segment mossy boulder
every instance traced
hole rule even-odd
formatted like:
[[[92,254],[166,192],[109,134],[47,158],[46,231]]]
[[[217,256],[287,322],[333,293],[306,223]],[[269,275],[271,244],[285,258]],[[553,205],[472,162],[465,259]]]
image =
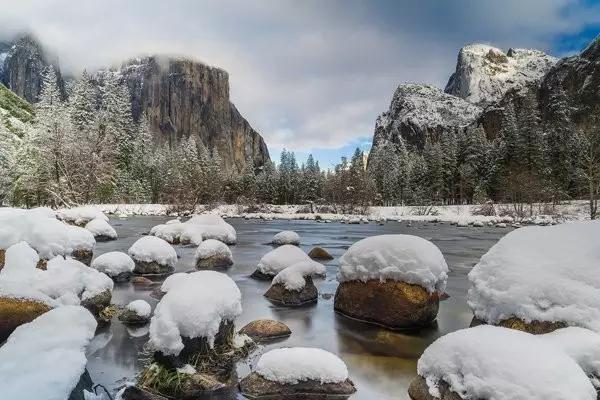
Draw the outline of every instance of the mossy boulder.
[[[156,261],[147,262],[136,260],[134,257],[135,267],[133,273],[140,275],[163,275],[168,274],[174,271],[174,267],[156,262]]]
[[[203,269],[224,268],[233,265],[233,259],[229,255],[223,254],[216,254],[209,257],[204,258],[200,258],[196,260],[196,269]]]
[[[501,321],[494,325],[517,330],[533,334],[543,334],[552,332],[558,329],[564,328],[568,326],[567,323],[559,321],[554,322],[552,321],[539,321],[535,320],[530,322],[526,322],[519,318],[515,317],[512,317]],[[487,323],[475,317],[474,317],[470,326],[473,327],[485,324]]]
[[[257,342],[260,342],[285,338],[289,337],[292,333],[289,327],[285,324],[279,321],[267,319],[262,319],[251,322],[242,328],[238,333],[247,335]]]
[[[32,300],[7,297],[0,297],[0,315],[2,316],[0,319],[0,343],[4,341],[18,326],[32,321],[39,316],[51,310],[53,308],[43,302]]]
[[[123,309],[118,315],[118,319],[125,324],[132,325],[142,325],[148,323],[150,320],[150,316],[142,316],[136,313],[135,311],[127,309]]]
[[[336,311],[346,316],[392,329],[407,329],[428,326],[436,319],[439,306],[439,296],[437,292],[430,293],[424,288],[418,285],[397,281],[369,280],[365,282],[359,281],[348,281],[340,283],[335,294],[334,307]]]
[[[87,299],[81,301],[81,305],[90,311],[94,316],[98,317],[100,314],[100,312],[110,305],[111,300],[112,296],[112,292],[108,289],[94,296]]]
[[[334,257],[328,252],[324,249],[320,247],[314,247],[307,255],[313,259],[320,260],[332,260]]]
[[[284,384],[268,380],[257,373],[254,372],[242,379],[239,384],[239,388],[244,397],[253,400],[321,400],[346,399],[356,392],[356,388],[350,379],[337,383],[324,383],[314,380],[301,381],[296,384]]]
[[[264,295],[268,299],[275,304],[285,306],[300,306],[317,302],[318,300],[318,291],[313,282],[312,278],[309,276],[305,278],[306,284],[299,290],[289,290],[285,288],[284,284],[279,283],[271,285],[270,287]]]

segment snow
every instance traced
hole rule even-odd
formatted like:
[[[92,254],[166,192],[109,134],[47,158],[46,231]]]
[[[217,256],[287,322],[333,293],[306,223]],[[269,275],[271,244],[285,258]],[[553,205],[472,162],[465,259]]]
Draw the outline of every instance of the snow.
[[[275,275],[284,269],[300,262],[308,262],[313,261],[306,253],[298,247],[293,245],[283,245],[271,251],[261,258],[257,266],[257,270],[267,275]]]
[[[135,300],[131,302],[126,306],[126,309],[131,311],[133,312],[137,315],[141,317],[149,317],[151,314],[151,307],[149,303],[143,300]]]
[[[128,254],[135,260],[145,262],[157,262],[158,264],[173,267],[177,261],[177,254],[174,248],[164,240],[160,238],[152,236],[144,236],[136,241],[130,248]]]
[[[177,220],[172,220],[165,224],[157,225],[151,229],[150,234],[162,238],[170,243],[177,242],[190,243],[198,245],[205,239],[215,239],[223,242],[227,244],[234,244],[237,239],[236,231],[232,226],[224,221],[220,216],[211,214],[193,215],[189,220],[183,223]]]
[[[164,293],[168,292],[171,288],[176,287],[181,283],[187,281],[188,277],[193,275],[186,273],[182,272],[178,272],[168,276],[161,285],[161,291]],[[195,279],[196,275],[191,278]]]
[[[180,240],[180,236],[186,227],[182,222],[176,221],[178,222],[167,224],[162,224],[152,227],[149,233],[154,236],[158,237],[170,243],[174,243]]]
[[[231,259],[233,258],[232,253],[228,246],[222,242],[217,240],[209,239],[202,242],[198,247],[195,253],[195,260],[205,259],[216,256],[227,257],[225,258]]]
[[[233,321],[242,313],[241,293],[234,281],[226,275],[215,271],[199,271],[171,280],[167,291],[156,307],[150,325],[150,344],[152,348],[168,355],[178,355],[183,348],[182,337],[195,338],[202,337],[206,338],[210,346],[214,346],[214,339],[222,322],[227,321]]]
[[[0,297],[35,301],[43,303],[53,308],[59,306],[61,303],[53,299],[47,295],[32,287],[25,282],[17,281],[10,281],[1,279],[1,274],[0,277]]]
[[[537,336],[516,330],[491,326],[480,326],[473,328],[460,330],[441,337],[428,347],[418,361],[417,371],[420,376],[425,378],[431,395],[440,398],[438,386],[442,380],[449,385],[450,389],[466,399],[521,400],[539,399],[550,400],[596,400],[596,391],[583,371],[576,362],[560,349],[553,346]]]
[[[114,283],[108,276],[93,269],[74,259],[65,259],[59,256],[48,261],[46,271],[36,268],[36,259],[24,245],[20,243],[8,249],[6,256],[6,262],[7,266],[0,271],[0,293],[7,294],[13,293],[10,297],[39,299],[46,302],[44,297],[39,297],[38,291],[52,299],[59,299],[60,303],[72,304],[74,298],[85,300],[90,298],[107,290],[112,291]]]
[[[82,207],[78,207],[67,209],[62,209],[57,212],[57,217],[62,220],[74,223],[78,225],[84,225],[88,222],[95,219],[99,219],[108,222],[108,218],[99,208],[92,206],[84,206]]]
[[[559,348],[577,362],[577,363],[590,378],[592,383],[596,389],[600,389],[600,334],[584,328],[574,327],[566,327],[568,328],[559,329],[551,333],[538,336],[552,345]]]
[[[180,241],[183,245],[183,243],[188,243],[194,245],[200,245],[202,242],[206,231],[204,227],[200,225],[189,224],[185,224],[185,228],[180,236]]]
[[[299,291],[303,289],[306,283],[305,277],[318,275],[323,276],[326,274],[325,266],[315,261],[311,260],[312,261],[302,261],[284,269],[277,274],[272,281],[272,285],[279,284],[283,284],[286,290]]]
[[[444,290],[447,280],[448,268],[445,260],[439,249],[431,242],[414,235],[383,235],[368,237],[353,244],[340,259],[340,263],[338,271],[338,282],[358,280],[365,282],[369,280],[394,280],[422,286],[430,292]]]
[[[484,255],[469,274],[470,288],[468,294],[468,303],[477,318],[489,323],[494,324],[511,317],[517,317],[527,322],[534,320],[543,321],[559,321],[600,332],[600,249],[597,242],[600,232],[600,221],[592,222],[577,222],[545,227],[523,227],[509,233],[502,238]]]
[[[203,239],[214,239],[219,240],[227,244],[235,244],[237,240],[236,230],[231,225],[224,221],[222,217],[214,214],[201,214],[192,216],[186,223],[202,227],[203,231]]]
[[[22,325],[15,330],[0,349],[0,384],[3,398],[14,400],[27,400],[43,398],[45,400],[66,400],[77,384],[85,369],[86,361],[85,350],[93,337],[97,324],[92,315],[84,308],[77,306],[64,306],[47,312],[30,323]]]
[[[459,54],[456,73],[452,77],[446,88],[446,92],[457,96],[482,107],[500,101],[509,90],[515,89],[519,90],[529,83],[540,81],[543,77],[556,63],[558,59],[537,50],[521,49],[511,49],[507,54],[497,48],[482,44],[472,44],[462,48]]]
[[[5,249],[21,241],[25,241],[36,250],[42,259],[49,259],[59,255],[69,255],[77,249],[93,250],[95,243],[93,235],[85,229],[68,225],[54,218],[47,209],[35,209],[31,210],[15,209],[0,209],[0,248]]]
[[[317,348],[296,347],[292,348],[283,348],[271,350],[262,355],[256,365],[255,372],[268,380],[284,384],[296,384],[302,381],[312,380],[322,383],[337,383],[345,381],[348,377],[348,371],[344,362],[337,356],[327,351]]]
[[[271,243],[275,245],[282,245],[286,244],[295,245],[300,245],[300,236],[296,232],[287,230],[278,233],[274,236]]]
[[[176,369],[178,373],[183,374],[192,375],[198,372],[196,370],[192,365],[188,364],[183,365],[185,366]]]
[[[122,273],[132,272],[135,268],[135,264],[132,258],[128,254],[116,251],[105,253],[92,260],[91,267],[112,277],[116,276]]]
[[[117,233],[115,229],[109,225],[108,221],[101,219],[97,218],[92,220],[85,225],[85,229],[91,232],[95,236],[93,237],[100,236],[105,236],[111,239],[117,239]]]

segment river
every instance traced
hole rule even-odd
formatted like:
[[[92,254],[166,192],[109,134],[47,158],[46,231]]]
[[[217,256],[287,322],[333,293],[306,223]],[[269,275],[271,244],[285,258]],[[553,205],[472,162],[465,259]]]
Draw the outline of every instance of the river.
[[[358,390],[352,400],[367,400],[408,399],[407,390],[410,381],[416,374],[416,363],[425,348],[437,338],[447,333],[469,326],[472,316],[465,300],[468,287],[467,274],[483,254],[502,236],[508,232],[507,228],[464,228],[445,224],[389,222],[382,226],[374,223],[355,225],[301,221],[228,219],[237,230],[238,244],[230,247],[236,263],[225,272],[238,284],[242,294],[243,314],[235,321],[238,329],[255,319],[270,318],[285,322],[294,333],[286,340],[259,347],[248,360],[238,365],[238,374],[243,377],[261,353],[272,348],[298,346],[319,347],[337,354],[347,363],[350,376]],[[447,291],[450,297],[441,303],[436,326],[412,332],[394,332],[347,319],[333,312],[333,295],[337,287],[336,272],[338,259],[351,244],[365,237],[393,233],[413,234],[432,241],[442,250],[450,269]],[[326,264],[327,278],[314,280],[321,296],[315,306],[299,308],[276,307],[263,297],[270,283],[249,278],[260,258],[273,248],[268,243],[273,235],[283,230],[294,230],[302,237],[302,249],[308,252],[313,246],[322,246],[336,258]],[[103,385],[113,392],[128,380],[133,380],[144,364],[147,355],[143,350],[148,338],[148,327],[134,328],[125,327],[115,318],[110,325],[99,330],[88,351],[88,369],[94,382]],[[127,251],[132,244],[152,227],[169,219],[165,217],[132,217],[125,219],[111,219],[110,223],[118,232],[119,240],[97,244],[94,256],[110,251]],[[144,299],[154,307],[158,301],[150,296],[151,291],[138,288],[129,283],[115,284],[112,302],[122,306],[133,300]],[[194,247],[175,246],[180,258],[176,267],[177,271],[194,271]]]

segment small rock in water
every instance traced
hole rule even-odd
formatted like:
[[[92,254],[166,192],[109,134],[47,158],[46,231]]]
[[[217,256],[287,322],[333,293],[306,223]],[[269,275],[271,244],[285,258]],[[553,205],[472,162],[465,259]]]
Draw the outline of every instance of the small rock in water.
[[[309,257],[313,259],[324,260],[330,260],[334,258],[331,254],[324,249],[320,247],[314,247],[308,254]]]
[[[262,319],[251,322],[242,328],[238,333],[247,335],[255,341],[259,342],[279,339],[289,337],[292,333],[289,327],[283,323],[279,321],[267,319]]]

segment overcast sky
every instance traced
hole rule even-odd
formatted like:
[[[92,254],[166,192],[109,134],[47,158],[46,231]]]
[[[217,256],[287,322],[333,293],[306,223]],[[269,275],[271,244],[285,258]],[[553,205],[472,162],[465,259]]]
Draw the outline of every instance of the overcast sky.
[[[482,42],[501,47],[535,47],[559,56],[576,52],[597,34],[600,21],[600,4],[596,1],[552,0],[408,0],[375,1],[371,0],[221,0],[193,1],[137,0],[72,1],[62,0],[0,0],[0,39],[25,31],[32,32],[59,56],[63,69],[76,73],[84,68],[92,69],[138,55],[152,53],[183,54],[229,71],[232,100],[241,112],[264,137],[275,160],[283,147],[295,151],[301,159],[312,151],[324,166],[330,165],[357,146],[368,149],[377,115],[385,110],[397,85],[404,82],[430,83],[443,87],[454,68],[458,51],[465,43]]]

